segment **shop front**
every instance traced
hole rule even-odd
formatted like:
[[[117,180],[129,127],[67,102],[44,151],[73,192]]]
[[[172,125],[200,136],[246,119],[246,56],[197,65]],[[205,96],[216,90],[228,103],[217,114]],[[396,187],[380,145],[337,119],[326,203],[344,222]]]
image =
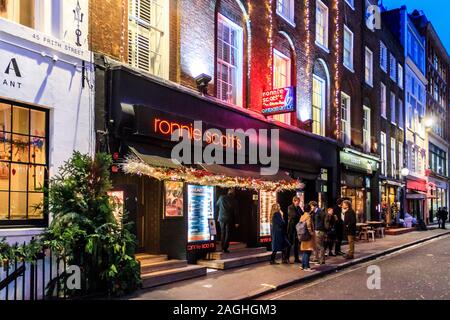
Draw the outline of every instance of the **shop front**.
[[[362,222],[374,220],[380,220],[380,213],[377,209],[378,199],[378,189],[379,187],[377,178],[379,159],[375,157],[369,156],[354,150],[347,148],[340,152],[341,174],[341,197],[349,199],[352,203],[353,208],[357,215],[358,222]]]
[[[440,208],[448,208],[448,186],[446,182],[440,179],[429,177],[428,180],[428,219],[430,223],[437,221],[437,213]]]
[[[426,221],[425,218],[428,190],[427,182],[422,179],[409,176],[407,180],[406,186],[407,190],[406,199],[406,212],[413,216],[414,218],[419,219]]]
[[[192,261],[208,252],[218,249],[221,232],[217,219],[216,201],[231,188],[236,190],[237,209],[233,218],[235,227],[231,234],[231,242],[244,244],[249,247],[267,246],[271,243],[270,228],[270,207],[276,200],[286,213],[294,195],[300,195],[304,202],[322,198],[323,203],[334,201],[336,197],[337,147],[331,140],[316,138],[299,130],[278,127],[257,113],[220,104],[215,99],[204,97],[193,91],[174,85],[160,82],[122,65],[117,64],[98,72],[96,81],[105,81],[105,92],[97,91],[97,115],[107,113],[102,122],[109,132],[108,137],[98,136],[99,147],[112,153],[117,163],[113,176],[115,188],[123,193],[125,208],[129,213],[128,218],[134,222],[140,253],[167,254],[170,259],[187,259]],[[279,170],[268,175],[263,174],[262,167],[268,168],[268,163],[251,162],[253,147],[261,144],[261,130],[266,130],[272,136],[272,129],[278,129]],[[192,145],[182,151],[183,161],[173,163],[174,152],[180,144],[172,139],[172,134],[178,129],[183,129]],[[213,147],[219,154],[222,147],[229,158],[224,162],[211,163],[203,160]],[[255,130],[256,136],[240,135],[239,131]],[[270,142],[270,153],[276,149]],[[203,154],[203,158],[194,158]]]
[[[48,181],[63,163],[70,158],[74,149],[86,153],[94,153],[93,100],[93,67],[90,52],[75,45],[9,21],[0,18],[0,239],[4,237],[11,243],[22,243],[41,233],[52,218],[47,209],[42,206]]]
[[[381,219],[389,225],[396,221],[396,218],[402,206],[401,203],[401,198],[403,185],[398,181],[387,179],[380,179],[381,209]]]

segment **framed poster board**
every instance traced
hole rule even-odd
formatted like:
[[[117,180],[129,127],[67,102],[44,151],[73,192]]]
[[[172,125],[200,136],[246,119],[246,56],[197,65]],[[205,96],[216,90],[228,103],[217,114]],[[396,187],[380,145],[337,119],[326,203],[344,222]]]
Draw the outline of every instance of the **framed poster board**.
[[[184,183],[175,181],[164,181],[164,218],[178,218],[183,217],[184,213],[183,211],[184,205]]]
[[[260,213],[259,215],[260,219],[260,223],[259,234],[260,242],[271,242],[271,229],[270,212],[273,204],[275,204],[277,200],[277,192],[260,191],[260,200],[259,207]]]

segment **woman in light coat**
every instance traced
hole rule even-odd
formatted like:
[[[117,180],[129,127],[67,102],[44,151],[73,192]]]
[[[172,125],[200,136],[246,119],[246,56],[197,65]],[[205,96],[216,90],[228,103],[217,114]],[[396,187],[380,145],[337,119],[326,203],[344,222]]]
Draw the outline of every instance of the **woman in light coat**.
[[[315,235],[314,228],[311,215],[310,216],[311,211],[311,207],[307,204],[304,209],[304,215],[301,217],[300,222],[306,222],[307,228],[310,235],[311,235],[311,239],[307,241],[301,241],[300,250],[303,254],[302,261],[302,265],[301,269],[305,271],[313,271],[310,267],[310,258],[312,253],[315,249]]]

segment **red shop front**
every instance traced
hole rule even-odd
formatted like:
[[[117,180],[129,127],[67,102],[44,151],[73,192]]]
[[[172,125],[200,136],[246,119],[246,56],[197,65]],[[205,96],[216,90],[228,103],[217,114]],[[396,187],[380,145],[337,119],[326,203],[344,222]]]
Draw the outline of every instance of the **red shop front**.
[[[426,180],[420,179],[407,179],[407,193],[406,197],[407,201],[407,212],[417,219],[421,219],[425,220],[424,214],[426,211],[427,189],[427,184]]]

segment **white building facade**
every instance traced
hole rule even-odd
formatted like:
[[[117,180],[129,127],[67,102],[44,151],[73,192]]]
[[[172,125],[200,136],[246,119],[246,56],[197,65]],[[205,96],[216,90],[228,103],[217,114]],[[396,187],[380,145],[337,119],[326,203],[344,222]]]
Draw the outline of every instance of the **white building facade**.
[[[42,187],[48,186],[48,180],[57,173],[59,167],[77,150],[84,153],[93,154],[95,149],[94,126],[94,69],[88,43],[88,0],[6,0],[0,2],[0,238],[6,237],[7,241],[11,243],[27,241],[44,230],[51,220],[51,215],[46,208],[39,206],[45,197]]]

